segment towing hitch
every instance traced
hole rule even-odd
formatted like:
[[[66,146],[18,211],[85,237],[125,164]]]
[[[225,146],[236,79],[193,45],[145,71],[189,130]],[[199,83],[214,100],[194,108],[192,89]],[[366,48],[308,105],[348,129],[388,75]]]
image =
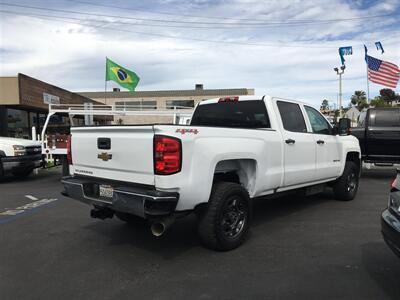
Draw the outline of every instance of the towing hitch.
[[[108,208],[95,208],[90,211],[90,216],[93,218],[98,218],[102,220],[106,219],[107,218],[113,218],[114,212],[114,211]]]

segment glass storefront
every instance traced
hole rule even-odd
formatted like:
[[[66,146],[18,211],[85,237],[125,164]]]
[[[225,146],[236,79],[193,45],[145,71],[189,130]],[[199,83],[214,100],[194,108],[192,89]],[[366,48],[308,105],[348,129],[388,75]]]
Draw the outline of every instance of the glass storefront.
[[[28,116],[28,112],[23,110],[11,109],[7,109],[7,124],[8,122],[7,131],[7,136],[10,137],[22,138],[29,139],[30,137],[31,130],[30,129]]]

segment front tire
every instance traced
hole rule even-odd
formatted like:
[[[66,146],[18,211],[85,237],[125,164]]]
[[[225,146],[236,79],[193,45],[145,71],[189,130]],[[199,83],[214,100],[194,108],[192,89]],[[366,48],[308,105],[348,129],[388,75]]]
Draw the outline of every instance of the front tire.
[[[347,161],[343,172],[342,176],[338,178],[334,184],[333,189],[336,200],[349,201],[354,199],[357,193],[359,184],[359,167],[355,163],[351,161]]]
[[[248,193],[241,185],[235,183],[225,182],[214,183],[209,201],[199,219],[198,229],[198,233],[204,245],[209,248],[220,251],[226,251],[234,249],[241,245],[247,238],[249,231],[251,219],[251,205]]]

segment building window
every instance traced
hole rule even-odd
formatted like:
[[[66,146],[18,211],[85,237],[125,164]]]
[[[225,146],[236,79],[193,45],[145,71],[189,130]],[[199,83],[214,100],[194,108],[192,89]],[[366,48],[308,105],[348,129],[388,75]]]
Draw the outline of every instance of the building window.
[[[8,125],[7,136],[12,137],[29,139],[30,137],[30,131],[28,117],[28,113],[29,112],[20,110],[14,109],[7,109],[7,121]]]
[[[119,102],[115,102],[115,110],[119,111],[123,111],[125,108],[125,103],[122,101],[117,101]]]
[[[194,100],[167,100],[166,103],[166,108],[169,109],[174,109],[175,106],[176,108],[177,109],[183,109],[187,108],[189,109],[194,107]]]
[[[115,102],[115,109],[121,111],[128,111],[147,110],[153,110],[157,109],[157,101],[153,100],[147,100],[139,101],[141,100],[137,101],[121,101]]]

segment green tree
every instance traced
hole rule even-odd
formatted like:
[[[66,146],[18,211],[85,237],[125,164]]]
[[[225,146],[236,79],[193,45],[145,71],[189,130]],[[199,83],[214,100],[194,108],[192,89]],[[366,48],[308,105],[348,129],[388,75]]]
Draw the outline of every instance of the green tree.
[[[351,97],[351,103],[356,106],[358,110],[361,110],[368,107],[369,106],[367,102],[366,95],[367,94],[363,91],[360,90],[356,91],[355,91],[353,95]]]
[[[393,101],[394,101],[398,100],[400,96],[393,91],[393,90],[389,88],[384,88],[386,89],[381,89],[379,93],[380,93],[380,98],[389,105],[389,104],[391,105]]]
[[[383,100],[381,96],[377,96],[372,100],[371,101],[371,106],[376,107],[385,107],[389,105]]]
[[[322,110],[328,110],[329,108],[329,104],[327,99],[324,99],[322,102],[321,106]]]

